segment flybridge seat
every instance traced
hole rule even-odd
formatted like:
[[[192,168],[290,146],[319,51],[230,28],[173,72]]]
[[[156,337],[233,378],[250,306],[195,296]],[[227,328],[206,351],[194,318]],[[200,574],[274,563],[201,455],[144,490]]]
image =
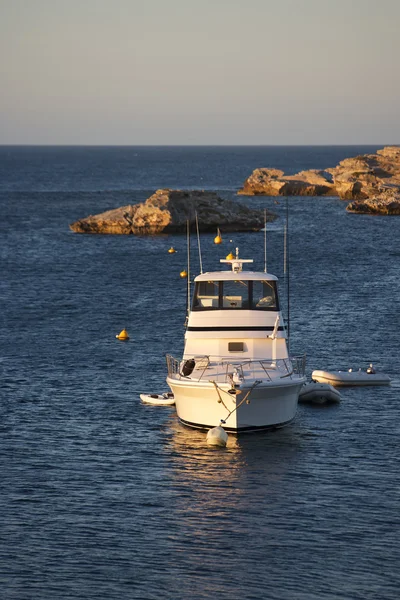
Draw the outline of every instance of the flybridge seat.
[[[198,307],[211,308],[218,308],[218,298],[205,298],[199,297],[198,300]]]
[[[223,299],[223,306],[224,308],[228,307],[232,307],[241,308],[242,306],[242,296],[225,296]]]
[[[244,301],[241,296],[227,296],[223,298],[222,308],[248,308],[248,303],[245,299]],[[199,297],[197,307],[212,308],[219,308],[219,302],[218,298],[203,298]],[[259,305],[262,306],[262,304]]]

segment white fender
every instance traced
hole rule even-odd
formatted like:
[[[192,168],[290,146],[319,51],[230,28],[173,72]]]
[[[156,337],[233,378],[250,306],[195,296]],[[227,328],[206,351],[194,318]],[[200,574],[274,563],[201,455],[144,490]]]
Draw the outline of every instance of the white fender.
[[[208,445],[218,446],[221,447],[225,447],[228,439],[228,435],[224,429],[220,426],[216,426],[208,431],[206,439]]]

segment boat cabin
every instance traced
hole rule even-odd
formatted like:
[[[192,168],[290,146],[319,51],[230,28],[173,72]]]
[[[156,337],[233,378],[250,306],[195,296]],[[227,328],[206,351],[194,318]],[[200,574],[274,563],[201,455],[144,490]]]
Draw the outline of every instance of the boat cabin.
[[[283,318],[280,309],[276,276],[263,272],[242,271],[242,261],[235,258],[235,261],[220,261],[232,263],[232,271],[220,271],[204,273],[196,277],[191,309],[185,335],[185,359],[206,355],[215,360],[249,360],[268,357],[272,359],[287,358],[286,335]]]

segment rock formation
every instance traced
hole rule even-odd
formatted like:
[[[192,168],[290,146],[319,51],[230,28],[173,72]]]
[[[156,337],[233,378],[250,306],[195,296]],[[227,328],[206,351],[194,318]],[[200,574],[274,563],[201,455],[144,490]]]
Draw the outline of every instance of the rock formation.
[[[364,199],[354,201],[348,204],[346,210],[353,213],[389,215],[400,215],[400,192],[390,188],[378,191],[377,195]]]
[[[346,200],[359,199],[364,199],[376,196],[383,187],[391,186],[400,190],[400,147],[394,146],[390,146],[377,151],[377,154],[364,155],[353,158],[346,159],[340,162],[336,168],[329,170],[332,174],[339,197]]]
[[[244,205],[231,201],[223,199],[213,192],[160,189],[155,192],[146,202],[122,207],[93,216],[89,216],[72,223],[69,227],[74,231],[80,233],[121,234],[152,235],[163,233],[185,233],[188,218],[192,229],[195,225],[195,216],[197,211],[200,231],[215,231],[218,226],[224,231],[251,231],[258,230],[264,226],[264,211],[251,209]],[[271,213],[267,213],[267,220],[272,222],[276,217]]]
[[[281,170],[266,168],[256,169],[245,182],[239,193],[247,195],[266,195],[270,196],[285,195],[299,195],[318,196],[327,195],[338,196],[344,200],[363,199],[377,196],[384,187],[390,187],[400,191],[400,146],[389,146],[377,151],[377,154],[369,154],[343,160],[338,166],[321,171],[314,170],[304,171],[292,176],[285,176]]]
[[[316,170],[303,171],[293,176],[285,176],[283,171],[271,168],[260,168],[253,171],[249,178],[245,180],[244,187],[237,193],[245,195],[290,196],[312,196],[337,195],[334,187],[332,174],[328,171]]]

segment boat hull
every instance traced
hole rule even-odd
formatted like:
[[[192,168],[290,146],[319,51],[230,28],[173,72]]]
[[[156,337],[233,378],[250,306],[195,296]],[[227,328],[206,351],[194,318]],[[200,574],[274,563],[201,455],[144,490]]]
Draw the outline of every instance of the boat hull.
[[[280,383],[273,383],[256,386],[239,386],[236,396],[228,393],[229,385],[221,386],[217,389],[211,382],[189,382],[168,377],[167,382],[174,394],[176,409],[178,417],[185,425],[200,429],[207,429],[218,425],[224,421],[224,429],[234,432],[273,429],[284,427],[294,419],[297,409],[299,392],[306,378],[298,378]]]
[[[360,371],[333,371],[329,372],[327,371],[317,370],[312,372],[312,380],[322,383],[327,383],[335,387],[346,386],[357,386],[390,385],[391,379],[386,375],[382,373],[368,373]]]

